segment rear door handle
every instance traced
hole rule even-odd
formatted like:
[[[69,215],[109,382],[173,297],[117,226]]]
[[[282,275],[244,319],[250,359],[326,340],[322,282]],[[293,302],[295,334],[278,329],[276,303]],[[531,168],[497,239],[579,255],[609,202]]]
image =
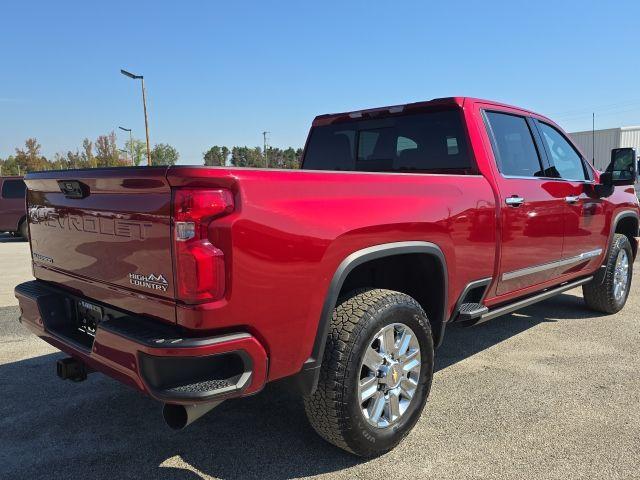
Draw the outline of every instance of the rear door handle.
[[[579,201],[579,197],[577,196],[567,196],[566,198],[565,196],[565,201],[570,204],[573,204],[578,202]]]
[[[521,197],[517,195],[512,195],[511,197],[507,197],[505,200],[506,204],[512,207],[517,207],[521,206],[524,202],[524,198]]]

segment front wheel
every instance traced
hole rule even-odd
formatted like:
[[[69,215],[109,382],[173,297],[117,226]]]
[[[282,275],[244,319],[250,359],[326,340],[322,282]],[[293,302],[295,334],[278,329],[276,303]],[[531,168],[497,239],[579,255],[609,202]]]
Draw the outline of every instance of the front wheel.
[[[319,383],[314,394],[305,399],[305,410],[312,426],[327,441],[354,454],[366,457],[376,456],[391,450],[409,433],[419,418],[429,393],[433,372],[433,342],[429,322],[422,308],[413,298],[400,292],[378,289],[354,291],[339,303],[334,311],[322,363]]]
[[[604,273],[596,276],[592,281],[583,286],[583,296],[587,305],[591,308],[598,311],[611,314],[620,311],[624,306],[627,300],[631,286],[633,255],[631,245],[627,237],[621,234],[615,234],[606,260]]]

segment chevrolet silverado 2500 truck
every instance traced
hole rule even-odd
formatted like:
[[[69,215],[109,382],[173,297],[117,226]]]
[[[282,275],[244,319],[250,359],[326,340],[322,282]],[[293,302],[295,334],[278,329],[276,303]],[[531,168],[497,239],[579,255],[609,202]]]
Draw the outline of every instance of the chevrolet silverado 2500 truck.
[[[596,172],[563,131],[549,119],[529,111],[489,101],[466,98],[449,98],[405,105],[319,116],[314,120],[304,152],[302,171],[178,166],[41,172],[26,176],[30,237],[35,280],[16,287],[22,322],[43,339],[71,356],[57,364],[60,377],[80,381],[91,371],[102,372],[163,402],[165,419],[172,428],[182,428],[226,398],[255,394],[269,381],[285,378],[302,393],[310,423],[327,441],[361,456],[377,455],[394,447],[415,426],[431,388],[435,347],[441,345],[447,324],[475,325],[582,285],[586,306],[610,314],[620,310],[628,297],[637,247],[639,208],[633,185],[637,171],[632,149],[616,149],[607,172]]]

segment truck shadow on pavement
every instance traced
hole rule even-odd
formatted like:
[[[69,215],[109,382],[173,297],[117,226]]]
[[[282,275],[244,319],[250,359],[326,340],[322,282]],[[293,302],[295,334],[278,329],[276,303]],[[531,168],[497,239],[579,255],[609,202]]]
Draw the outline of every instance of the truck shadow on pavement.
[[[511,314],[496,318],[483,324],[473,327],[461,327],[454,325],[447,327],[443,344],[436,352],[435,370],[439,371],[480,352],[529,329],[540,323],[596,318],[605,315],[587,308],[582,297],[568,294],[562,294],[546,301],[530,306]]]
[[[321,440],[307,424],[301,399],[276,384],[253,397],[225,402],[216,409],[181,432],[170,431],[162,422],[160,404],[100,374],[92,374],[87,381],[77,384],[59,381],[55,375],[55,362],[62,354],[54,353],[0,365],[0,460],[0,478],[110,478],[198,479],[205,475],[227,479],[262,478],[295,478],[339,471],[366,461],[347,454]],[[582,305],[582,299],[568,295],[561,296],[471,329],[449,327],[444,344],[437,352],[436,371],[442,370],[545,321],[556,321],[547,317],[551,311],[558,321],[598,316]],[[36,341],[16,320],[18,307],[2,307],[0,311],[0,350],[6,344],[20,342],[26,344]]]
[[[25,241],[22,237],[16,236],[12,236],[11,234],[7,233],[0,233],[0,243],[16,243],[25,242]]]

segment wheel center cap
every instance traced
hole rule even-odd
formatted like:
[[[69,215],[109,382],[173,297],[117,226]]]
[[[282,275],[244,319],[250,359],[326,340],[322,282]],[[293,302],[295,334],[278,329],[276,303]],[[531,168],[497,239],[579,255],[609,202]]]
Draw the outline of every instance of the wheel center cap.
[[[400,382],[402,378],[402,369],[400,364],[396,363],[390,365],[388,370],[386,380],[387,378],[387,385],[389,388],[393,388],[397,387]]]

